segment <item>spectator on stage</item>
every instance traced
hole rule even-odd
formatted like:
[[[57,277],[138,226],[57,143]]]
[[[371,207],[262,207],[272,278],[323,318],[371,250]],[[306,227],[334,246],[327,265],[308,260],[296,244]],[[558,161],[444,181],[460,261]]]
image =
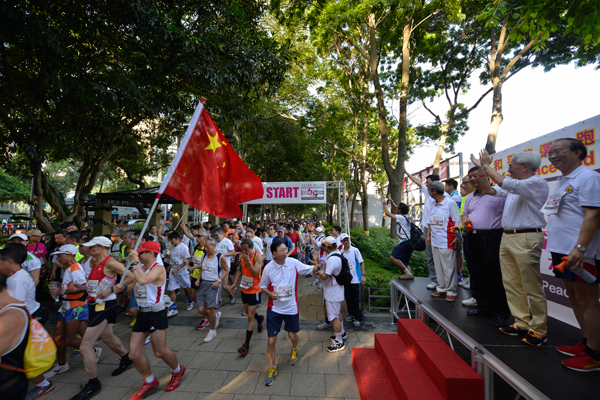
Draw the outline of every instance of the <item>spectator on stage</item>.
[[[509,176],[505,177],[492,168],[492,158],[485,149],[481,151],[479,161],[471,154],[472,163],[483,169],[488,176],[482,175],[479,180],[482,192],[497,197],[506,198],[502,219],[502,227],[504,231],[500,247],[500,262],[507,301],[515,323],[510,326],[499,328],[501,332],[511,336],[524,336],[522,342],[534,346],[540,346],[547,342],[547,301],[540,272],[540,259],[544,241],[542,230],[546,225],[546,221],[541,210],[548,197],[549,191],[548,183],[536,173],[541,164],[541,159],[538,154],[530,151],[515,154],[508,165]],[[491,178],[498,186],[491,187],[487,177]]]
[[[471,184],[475,189],[466,199],[462,216],[462,225],[466,226],[469,219],[474,230],[465,231],[464,250],[470,277],[470,287],[477,304],[477,309],[468,311],[468,315],[475,316],[494,316],[493,325],[499,327],[504,326],[510,313],[503,284],[501,268],[499,259],[500,243],[503,235],[502,222],[502,214],[506,199],[485,194],[480,187],[480,177],[487,179],[484,170],[475,166],[468,173]]]
[[[391,198],[389,201],[396,212],[396,214],[392,214],[387,207],[387,203],[384,198],[382,203],[385,215],[395,220],[396,224],[397,235],[400,242],[394,249],[390,256],[390,260],[399,268],[403,271],[403,274],[399,276],[399,279],[414,279],[414,276],[410,270],[409,265],[413,250],[413,249],[409,242],[411,235],[411,227],[408,215],[409,209],[408,205],[401,203],[397,207]]]
[[[427,226],[427,244],[432,247],[432,251],[435,265],[438,284],[435,291],[430,294],[436,298],[446,293],[446,301],[452,302],[456,300],[457,281],[456,256],[454,249],[457,241],[454,233],[453,228],[459,224],[460,218],[460,213],[457,205],[453,200],[444,196],[445,193],[444,186],[441,182],[432,182],[428,187],[430,196],[436,201],[429,211],[429,218],[425,223]]]
[[[457,239],[457,246],[456,250],[457,256],[457,273],[458,285],[463,287],[466,289],[470,289],[470,278],[463,279],[462,273],[464,262],[463,250],[464,238],[464,233],[460,230],[456,231]],[[468,195],[476,189],[469,182],[468,175],[464,177],[460,187],[460,193],[462,197],[460,208],[461,216],[464,209],[464,204]],[[472,296],[471,299],[463,300],[462,304],[470,306],[476,306],[477,304],[475,299]]]
[[[600,215],[600,174],[581,164],[587,154],[587,149],[581,141],[569,138],[555,140],[549,149],[548,158],[552,165],[562,173],[551,196],[544,208],[544,212],[549,215],[547,231],[548,237],[546,249],[551,252],[553,265],[560,264],[562,257],[568,257],[564,273],[554,270],[555,276],[564,280],[572,307],[582,332],[582,340],[575,345],[557,347],[557,351],[573,357],[561,362],[568,368],[583,372],[600,370],[600,305],[599,301],[600,235],[599,229]],[[587,283],[579,274],[584,270],[597,278],[591,283]]]
[[[424,204],[421,225],[424,229],[425,236],[429,235],[426,227],[429,216],[429,211],[435,203],[435,200],[429,194],[428,186],[433,182],[440,180],[439,175],[435,174],[426,176],[425,184],[419,179],[409,173],[405,165],[404,169],[405,173],[416,185],[420,186],[424,197]],[[437,281],[435,265],[433,257],[432,249],[430,245],[426,245],[427,264],[428,266],[429,276],[432,282],[427,285],[428,290],[429,289],[435,290],[437,286]],[[444,192],[445,197],[449,197],[449,195]]]
[[[462,197],[459,192],[458,189],[458,183],[455,179],[449,178],[451,179],[446,179],[444,182],[445,192],[449,195],[452,200],[456,202],[458,207],[460,207],[462,203]]]

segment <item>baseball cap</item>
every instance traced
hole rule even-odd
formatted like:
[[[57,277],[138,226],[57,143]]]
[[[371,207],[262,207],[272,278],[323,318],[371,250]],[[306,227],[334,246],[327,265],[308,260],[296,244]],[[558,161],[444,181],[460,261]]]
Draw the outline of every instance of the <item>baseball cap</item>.
[[[325,244],[332,246],[337,246],[337,242],[335,238],[331,236],[328,236],[324,239],[323,239],[322,243]]]
[[[78,250],[76,246],[71,244],[67,244],[62,246],[57,250],[50,255],[67,254],[73,255],[77,254]]]
[[[285,232],[285,228],[282,226],[281,226],[277,228],[277,232]]]
[[[86,243],[82,244],[82,246],[89,247],[97,245],[109,248],[112,246],[112,241],[109,239],[103,236],[98,236],[96,237],[95,237],[90,241]]]
[[[161,249],[160,245],[156,242],[152,241],[148,241],[144,243],[137,249],[138,254],[145,251],[149,251],[155,253],[160,253]]]
[[[32,229],[27,232],[27,236],[38,236],[40,237],[44,235],[40,232],[40,231],[36,229]]]
[[[317,227],[315,230],[320,233],[324,232],[323,231],[323,228],[321,227]]]
[[[342,241],[345,239],[349,239],[349,235],[345,234],[347,233],[342,233],[339,238],[341,242]]]
[[[18,238],[24,241],[28,241],[28,237],[24,234],[20,233],[18,233],[11,235],[9,238],[9,240],[12,240],[14,238]]]

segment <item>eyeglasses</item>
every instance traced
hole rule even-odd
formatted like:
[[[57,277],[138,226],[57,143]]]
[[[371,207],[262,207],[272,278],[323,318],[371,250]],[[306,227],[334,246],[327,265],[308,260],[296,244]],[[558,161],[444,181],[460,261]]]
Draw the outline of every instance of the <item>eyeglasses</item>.
[[[547,154],[548,157],[550,157],[554,155],[559,155],[565,152],[567,150],[563,149],[558,149],[554,151],[549,151]]]

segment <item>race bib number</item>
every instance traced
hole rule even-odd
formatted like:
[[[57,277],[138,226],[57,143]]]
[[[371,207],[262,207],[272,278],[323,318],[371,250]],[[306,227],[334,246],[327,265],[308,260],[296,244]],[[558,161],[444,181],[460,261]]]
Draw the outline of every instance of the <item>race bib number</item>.
[[[208,273],[212,273],[213,271],[213,266],[209,264],[206,264],[202,265],[202,271]]]
[[[557,212],[562,198],[566,193],[565,191],[561,191],[561,192],[550,195],[549,199],[548,200],[543,209],[544,213],[548,214],[549,215],[558,213]]]
[[[435,215],[430,217],[430,227],[432,228],[439,229],[443,229],[444,227],[444,217],[439,215]]]
[[[118,260],[121,259],[121,252],[119,251],[113,251],[112,253],[111,251],[111,256],[116,259]]]
[[[253,282],[253,278],[252,277],[244,276],[242,275],[240,286],[240,287],[244,289],[248,289],[252,286]]]
[[[288,301],[292,299],[293,291],[292,285],[284,285],[282,286],[278,286],[277,288],[278,300],[281,301]]]
[[[193,264],[196,265],[194,266],[201,265],[201,263],[202,257],[198,256],[194,256],[193,259]]]
[[[97,280],[89,280],[86,285],[86,289],[88,293],[88,295],[92,297],[96,297],[97,295],[98,288],[99,284],[99,281]]]
[[[134,292],[136,300],[139,304],[142,303],[147,303],[147,288],[144,286],[136,285],[134,289]]]

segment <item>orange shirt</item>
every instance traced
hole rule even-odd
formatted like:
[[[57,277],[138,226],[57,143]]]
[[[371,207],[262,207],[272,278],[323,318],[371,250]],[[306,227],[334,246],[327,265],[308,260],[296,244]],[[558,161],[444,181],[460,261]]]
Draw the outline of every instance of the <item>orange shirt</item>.
[[[261,275],[260,271],[255,277],[251,272],[249,264],[245,260],[241,259],[240,262],[242,269],[242,277],[240,283],[240,287],[242,292],[248,294],[255,294],[261,292],[261,289],[259,288],[259,284],[261,280]],[[252,264],[256,263],[255,262],[257,253],[253,253],[251,260]]]

